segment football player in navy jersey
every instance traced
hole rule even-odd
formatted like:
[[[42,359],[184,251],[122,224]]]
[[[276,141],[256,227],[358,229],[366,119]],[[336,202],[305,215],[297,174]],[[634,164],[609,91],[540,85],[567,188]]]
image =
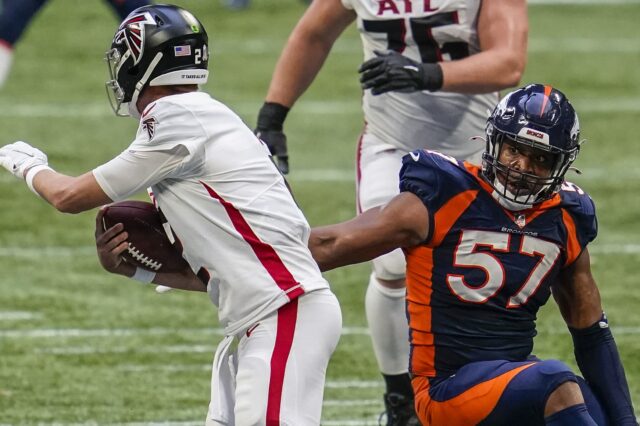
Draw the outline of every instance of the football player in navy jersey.
[[[256,133],[266,142],[284,174],[289,170],[289,159],[283,125],[288,112],[316,77],[336,40],[350,24],[355,23],[361,36],[364,60],[359,70],[362,89],[362,103],[365,124],[356,147],[356,206],[359,213],[385,204],[398,194],[398,179],[402,156],[416,149],[436,150],[458,159],[480,164],[483,144],[469,138],[483,133],[487,113],[499,99],[498,91],[518,85],[526,63],[528,22],[526,0],[429,0],[419,1],[397,0],[325,0],[313,2],[292,32],[274,70],[265,102],[258,115]],[[362,281],[368,285],[364,303],[374,354],[386,385],[385,402],[388,426],[412,426],[418,424],[412,411],[412,390],[406,362],[409,354],[409,346],[403,331],[408,326],[404,310],[406,264],[401,250],[395,250],[373,260],[371,274]]]
[[[33,18],[42,7],[46,4],[48,0],[2,0],[0,3],[0,87],[2,87],[8,76],[11,67],[13,56],[13,48]],[[149,4],[149,0],[106,0],[121,20],[136,8]]]
[[[400,177],[400,194],[383,207],[372,209],[347,222],[314,229],[309,243],[313,254],[323,270],[368,260],[402,246],[407,260],[407,310],[411,351],[409,361],[417,413],[423,425],[604,425],[637,425],[623,368],[591,271],[587,246],[598,234],[594,203],[582,189],[564,180],[580,149],[578,116],[563,93],[549,86],[533,84],[505,95],[488,118],[482,168],[439,153],[419,149],[404,157]],[[558,360],[539,360],[532,352],[537,310],[553,295],[573,338],[576,360],[584,379]]]

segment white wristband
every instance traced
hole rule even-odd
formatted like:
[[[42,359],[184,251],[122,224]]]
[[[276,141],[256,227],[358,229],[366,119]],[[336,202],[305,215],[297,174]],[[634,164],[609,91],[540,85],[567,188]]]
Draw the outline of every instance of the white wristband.
[[[133,276],[131,278],[138,281],[142,283],[151,283],[155,277],[157,273],[138,267],[137,267],[135,272]]]
[[[28,170],[26,175],[25,178],[26,183],[30,190],[37,195],[40,196],[40,195],[35,189],[33,186],[33,180],[37,173],[44,170],[49,170],[53,171],[53,169],[47,165],[43,165],[38,165],[33,167]]]

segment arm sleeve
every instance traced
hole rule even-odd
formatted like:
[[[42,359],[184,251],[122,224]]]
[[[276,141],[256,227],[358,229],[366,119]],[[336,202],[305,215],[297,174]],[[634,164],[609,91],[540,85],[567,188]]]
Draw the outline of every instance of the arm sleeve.
[[[140,151],[126,150],[117,157],[93,170],[96,180],[106,194],[114,201],[123,200],[148,187],[157,183],[166,178],[175,176],[189,155],[187,148],[182,145],[177,145],[171,149],[156,151]]]
[[[579,329],[569,328],[573,338],[576,361],[585,379],[604,407],[611,423],[617,425],[637,425],[625,374],[615,341],[608,325],[606,318],[603,313],[602,319],[586,329]]]

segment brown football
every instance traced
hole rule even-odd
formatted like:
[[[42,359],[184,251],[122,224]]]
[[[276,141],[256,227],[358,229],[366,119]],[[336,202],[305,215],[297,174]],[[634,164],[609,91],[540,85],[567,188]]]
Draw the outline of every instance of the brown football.
[[[183,270],[187,265],[181,254],[181,247],[179,242],[172,232],[174,243],[169,240],[167,232],[171,232],[170,227],[164,227],[161,215],[152,203],[134,200],[118,202],[108,205],[105,209],[102,222],[104,231],[119,223],[124,224],[124,229],[128,234],[129,248],[123,254],[124,259],[134,265],[155,272],[177,272]]]

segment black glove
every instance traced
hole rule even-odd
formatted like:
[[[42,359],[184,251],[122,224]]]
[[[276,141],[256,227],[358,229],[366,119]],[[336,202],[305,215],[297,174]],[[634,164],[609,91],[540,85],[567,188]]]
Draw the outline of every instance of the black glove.
[[[281,104],[270,102],[265,102],[259,112],[257,122],[257,126],[254,132],[267,146],[271,152],[272,156],[276,157],[278,169],[284,174],[288,174],[289,170],[286,136],[283,132],[283,124],[289,110],[289,108]]]
[[[425,90],[434,91],[439,90],[443,83],[443,76],[441,66],[436,63],[419,63],[395,51],[382,52],[375,49],[376,57],[364,62],[359,69],[361,85],[363,89],[372,89],[372,95],[378,95],[389,91],[408,92]]]

